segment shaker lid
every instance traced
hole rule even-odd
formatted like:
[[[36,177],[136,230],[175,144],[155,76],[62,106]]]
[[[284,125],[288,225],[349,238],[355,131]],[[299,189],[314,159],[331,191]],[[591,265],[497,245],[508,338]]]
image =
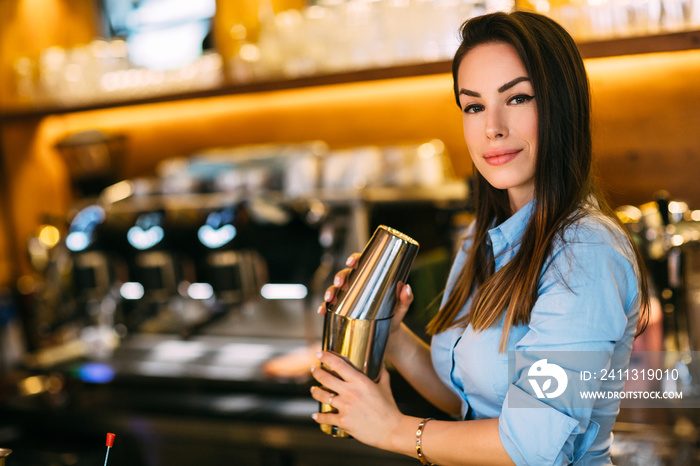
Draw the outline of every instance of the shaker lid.
[[[413,245],[418,246],[419,246],[419,243],[415,240],[407,235],[393,228],[389,227],[385,225],[379,225],[378,229],[382,229],[387,231],[394,236],[395,236]]]

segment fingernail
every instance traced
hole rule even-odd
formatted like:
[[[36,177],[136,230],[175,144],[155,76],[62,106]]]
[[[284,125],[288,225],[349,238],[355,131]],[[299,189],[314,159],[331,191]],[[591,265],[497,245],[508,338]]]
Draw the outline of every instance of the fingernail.
[[[353,258],[351,257],[349,257],[346,261],[346,265],[351,266],[353,262]]]
[[[316,357],[320,359],[322,356],[323,355],[322,352],[318,352],[314,354],[316,355]]]
[[[341,282],[340,278],[339,277],[335,277],[334,280],[334,285],[336,286],[340,286]]]
[[[312,373],[315,371],[316,367],[317,366],[311,366],[310,371]]]
[[[318,307],[317,312],[318,314],[322,314],[325,309],[325,306],[322,304]]]
[[[318,414],[317,413],[313,413],[311,416],[313,420],[317,420],[318,416]]]
[[[412,297],[412,290],[410,286],[411,285],[406,285],[407,293],[408,297]]]
[[[327,292],[324,296],[324,300],[328,302],[329,301],[330,301],[332,296],[330,292]]]
[[[316,387],[315,386],[311,386],[310,389],[310,393],[314,394],[313,393]]]

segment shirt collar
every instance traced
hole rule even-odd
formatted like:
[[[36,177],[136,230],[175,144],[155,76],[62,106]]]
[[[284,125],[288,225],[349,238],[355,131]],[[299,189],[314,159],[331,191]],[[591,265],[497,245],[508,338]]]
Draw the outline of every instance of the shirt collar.
[[[534,212],[535,200],[533,199],[520,209],[514,214],[498,226],[489,230],[489,235],[492,245],[494,256],[497,256],[507,248],[516,244],[519,242]]]

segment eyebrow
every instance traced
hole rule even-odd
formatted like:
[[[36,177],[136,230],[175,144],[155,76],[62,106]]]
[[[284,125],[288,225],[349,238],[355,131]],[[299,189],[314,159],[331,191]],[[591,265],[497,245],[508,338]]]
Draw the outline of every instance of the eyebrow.
[[[524,81],[530,81],[530,78],[525,76],[521,76],[510,81],[498,88],[498,92],[502,93],[509,89],[513,87],[517,84]],[[460,95],[465,95],[475,97],[481,97],[480,93],[466,89],[461,89],[459,92]]]

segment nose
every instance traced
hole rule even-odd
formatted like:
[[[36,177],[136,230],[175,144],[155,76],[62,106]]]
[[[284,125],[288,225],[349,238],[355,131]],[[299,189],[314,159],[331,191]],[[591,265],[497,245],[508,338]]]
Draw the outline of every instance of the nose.
[[[491,110],[493,111],[488,112],[485,131],[488,138],[491,139],[504,138],[508,133],[507,125],[503,118],[502,112]]]

